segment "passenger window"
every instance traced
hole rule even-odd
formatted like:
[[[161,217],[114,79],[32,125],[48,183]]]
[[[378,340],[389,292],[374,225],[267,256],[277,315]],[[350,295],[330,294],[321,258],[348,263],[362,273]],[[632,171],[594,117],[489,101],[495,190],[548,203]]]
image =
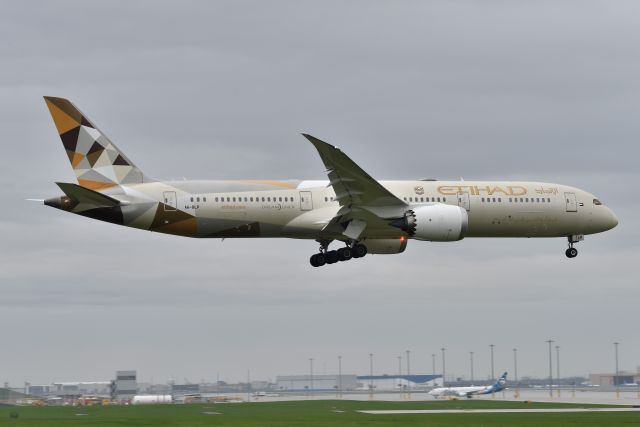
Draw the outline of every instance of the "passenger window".
[[[440,202],[440,197],[439,198],[438,196],[437,201]]]
[[[510,198],[507,200],[511,203],[512,202],[512,198]]]
[[[547,198],[547,202],[550,202],[550,198]]]
[[[215,202],[218,202],[218,197],[215,197],[214,201],[215,199]]]
[[[501,198],[498,198],[498,202],[501,202]]]
[[[520,198],[520,202],[522,203],[523,202],[523,198]]]
[[[269,197],[267,197],[267,202],[270,202],[271,200],[271,198]]]
[[[446,202],[446,197],[443,197],[443,202]]]
[[[496,202],[496,198],[494,198],[491,200],[495,203]]]
[[[481,197],[481,202],[485,202],[484,196],[482,199]]]
[[[194,198],[192,196],[190,199],[191,202],[194,202]]]

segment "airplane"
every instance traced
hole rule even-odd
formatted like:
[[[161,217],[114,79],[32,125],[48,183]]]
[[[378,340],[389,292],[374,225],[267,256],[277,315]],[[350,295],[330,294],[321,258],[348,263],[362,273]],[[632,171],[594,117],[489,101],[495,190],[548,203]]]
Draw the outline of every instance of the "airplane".
[[[453,387],[449,387],[435,388],[428,393],[436,398],[445,397],[461,397],[472,398],[473,395],[483,395],[495,393],[504,390],[506,382],[507,372],[505,372],[496,382],[488,386]]]
[[[578,252],[574,245],[589,234],[604,232],[619,224],[615,214],[592,194],[577,188],[559,184],[538,182],[413,180],[409,181],[377,181],[339,149],[308,134],[302,134],[317,150],[326,169],[328,181],[304,180],[186,180],[162,181],[147,176],[68,99],[44,96],[46,103],[78,182],[74,183],[56,182],[63,195],[42,200],[45,205],[94,219],[150,231],[195,238],[287,238],[315,240],[320,246],[319,251],[310,257],[310,264],[315,267],[363,257],[368,254],[397,254],[405,251],[408,241],[451,242],[473,237],[525,238],[562,237],[568,240],[567,258],[575,258]],[[329,250],[330,242],[342,242],[338,250]]]

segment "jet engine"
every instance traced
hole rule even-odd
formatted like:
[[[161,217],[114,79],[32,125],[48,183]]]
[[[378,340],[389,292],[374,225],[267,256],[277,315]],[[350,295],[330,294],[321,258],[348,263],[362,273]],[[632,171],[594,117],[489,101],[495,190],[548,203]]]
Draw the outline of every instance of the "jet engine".
[[[360,243],[365,245],[367,249],[367,254],[393,254],[402,253],[406,249],[407,243],[407,239],[403,237],[402,238],[390,239],[366,239]]]
[[[405,212],[404,216],[392,221],[391,225],[397,227],[405,232],[412,238],[417,240],[432,241],[455,241],[463,239],[468,229],[468,216],[466,210],[460,207],[446,204],[429,205],[419,206]]]

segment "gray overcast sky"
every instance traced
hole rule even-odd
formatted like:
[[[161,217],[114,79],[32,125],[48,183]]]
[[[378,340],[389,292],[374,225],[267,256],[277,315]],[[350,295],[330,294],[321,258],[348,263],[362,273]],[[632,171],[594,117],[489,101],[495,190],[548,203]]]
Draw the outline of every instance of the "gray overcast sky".
[[[636,1],[493,1],[140,2],[5,2],[0,17],[0,145],[0,200],[0,322],[2,333],[0,382],[112,379],[115,369],[138,369],[140,380],[214,380],[218,370],[226,381],[243,380],[249,367],[255,379],[307,372],[309,356],[316,359],[316,373],[336,372],[336,355],[343,354],[345,372],[366,373],[369,352],[375,353],[375,372],[396,373],[398,356],[412,350],[412,372],[431,372],[431,354],[446,346],[448,372],[468,377],[468,350],[476,353],[476,377],[489,375],[489,343],[496,344],[496,371],[512,370],[512,348],[519,348],[521,375],[547,375],[546,338],[555,338],[561,347],[563,376],[613,370],[613,341],[620,340],[621,368],[633,369],[640,364],[637,269],[640,233],[637,192],[640,121],[640,4]],[[597,194],[621,218],[618,228],[579,244],[580,257],[566,260],[564,239],[470,239],[448,244],[411,242],[405,254],[373,257],[316,270],[307,265],[316,242],[277,240],[192,240],[112,226],[23,201],[59,194],[53,182],[75,180],[43,100],[43,94],[71,98],[146,173],[157,178],[326,178],[315,149],[298,133],[306,131],[339,146],[374,177],[383,179],[443,178],[540,180],[574,185]]]

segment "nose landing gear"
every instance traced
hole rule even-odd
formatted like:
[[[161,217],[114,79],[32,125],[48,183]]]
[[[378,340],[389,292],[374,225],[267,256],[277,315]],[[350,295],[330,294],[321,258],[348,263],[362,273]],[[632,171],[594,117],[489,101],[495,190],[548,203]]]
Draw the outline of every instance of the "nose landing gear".
[[[565,251],[565,255],[569,258],[574,258],[578,255],[578,251],[575,247],[574,249],[574,244],[585,239],[583,235],[573,235],[568,237],[567,236],[569,248]]]
[[[337,250],[328,251],[328,248],[330,241],[323,240],[319,241],[320,245],[320,249],[319,253],[315,254],[310,257],[310,264],[314,267],[319,267],[328,264],[333,264],[339,261],[347,261],[356,258],[364,257],[367,253],[367,248],[362,244],[353,242],[349,243],[344,247]]]

